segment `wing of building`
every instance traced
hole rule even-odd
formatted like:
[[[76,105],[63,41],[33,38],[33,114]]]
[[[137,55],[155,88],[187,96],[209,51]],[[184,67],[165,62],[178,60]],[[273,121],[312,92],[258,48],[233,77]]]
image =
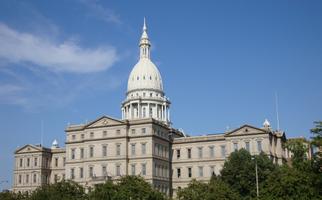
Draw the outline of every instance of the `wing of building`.
[[[182,132],[172,127],[170,117],[170,101],[165,95],[161,74],[156,65],[152,62],[150,50],[151,44],[147,32],[147,27],[144,21],[142,36],[139,43],[140,53],[139,59],[129,76],[126,97],[122,104],[122,119],[117,119],[107,116],[103,116],[89,123],[68,126],[65,131],[66,135],[65,148],[60,148],[55,140],[51,148],[46,148],[39,146],[27,145],[15,151],[14,185],[13,191],[31,191],[39,186],[56,182],[66,178],[81,184],[87,188],[92,187],[96,184],[104,182],[109,179],[116,180],[125,175],[139,175],[143,177],[160,191],[170,195],[175,195],[177,189],[187,186],[190,180],[194,178],[198,180],[208,181],[213,173],[218,174],[230,153],[238,149],[244,148],[254,155],[264,151],[276,163],[281,164],[285,158],[285,151],[282,144],[286,141],[285,133],[278,131],[273,131],[266,119],[263,126],[259,128],[249,125],[244,125],[239,128],[219,134],[212,134],[200,136],[187,136]]]

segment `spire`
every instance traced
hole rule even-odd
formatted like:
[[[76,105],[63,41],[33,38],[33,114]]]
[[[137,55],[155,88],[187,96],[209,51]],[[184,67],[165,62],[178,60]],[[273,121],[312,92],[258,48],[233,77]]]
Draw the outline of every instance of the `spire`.
[[[143,30],[142,35],[140,41],[139,48],[140,46],[140,59],[142,58],[146,58],[150,59],[150,47],[151,45],[147,34],[147,30],[146,21],[144,17]]]

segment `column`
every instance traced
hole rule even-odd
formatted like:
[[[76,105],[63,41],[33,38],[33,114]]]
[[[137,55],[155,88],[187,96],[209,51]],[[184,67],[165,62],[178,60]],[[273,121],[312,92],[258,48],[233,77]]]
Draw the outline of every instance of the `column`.
[[[121,109],[122,115],[122,119],[124,119],[124,108]]]
[[[150,103],[148,103],[148,106],[147,115],[150,119],[151,116],[150,115]]]
[[[165,105],[165,121],[168,121],[167,116],[167,107]]]
[[[130,102],[129,109],[129,115],[130,113],[129,119],[132,119],[133,118],[132,114],[133,116],[132,111],[132,104]]]
[[[170,106],[168,109],[168,120],[170,123]]]
[[[138,105],[138,118],[141,118],[142,115],[141,110],[141,102],[139,100]]]

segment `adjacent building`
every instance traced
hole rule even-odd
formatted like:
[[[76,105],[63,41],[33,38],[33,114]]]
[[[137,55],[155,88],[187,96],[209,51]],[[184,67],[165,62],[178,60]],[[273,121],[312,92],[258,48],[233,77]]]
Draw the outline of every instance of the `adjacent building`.
[[[143,32],[139,43],[140,53],[139,60],[131,72],[128,79],[128,87],[125,100],[121,104],[122,119],[117,119],[107,116],[103,116],[89,123],[73,125],[69,125],[65,130],[66,134],[65,148],[59,148],[56,140],[50,149],[41,146],[27,145],[16,150],[15,155],[14,184],[13,191],[31,191],[40,186],[65,179],[72,180],[81,184],[88,189],[107,180],[116,180],[125,175],[140,175],[160,191],[171,196],[175,194],[178,188],[186,187],[190,180],[194,179],[208,181],[213,174],[219,174],[225,160],[231,152],[243,148],[255,155],[264,152],[276,163],[281,164],[286,158],[283,144],[286,140],[285,134],[280,131],[273,131],[267,119],[260,128],[249,125],[244,125],[234,130],[227,131],[223,133],[198,136],[188,136],[173,127],[170,118],[170,107],[171,103],[164,93],[161,74],[151,59],[150,49],[151,45],[147,32],[147,28],[144,21]]]

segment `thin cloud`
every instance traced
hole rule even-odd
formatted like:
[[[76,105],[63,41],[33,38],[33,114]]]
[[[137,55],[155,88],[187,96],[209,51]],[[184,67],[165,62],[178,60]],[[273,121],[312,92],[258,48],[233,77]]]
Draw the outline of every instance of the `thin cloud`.
[[[93,49],[81,47],[74,41],[69,41],[67,40],[59,43],[36,35],[35,34],[19,32],[0,22],[0,60],[3,59],[9,63],[30,63],[41,67],[45,67],[49,70],[53,71],[62,72],[85,73],[102,71],[109,68],[119,59],[115,48],[110,46],[106,47],[100,47]]]
[[[93,0],[80,0],[81,4],[82,3],[87,7],[89,11],[88,15],[92,16],[96,18],[104,21],[108,23],[122,24],[119,16],[115,14],[113,10],[104,7],[97,2],[99,1]]]

